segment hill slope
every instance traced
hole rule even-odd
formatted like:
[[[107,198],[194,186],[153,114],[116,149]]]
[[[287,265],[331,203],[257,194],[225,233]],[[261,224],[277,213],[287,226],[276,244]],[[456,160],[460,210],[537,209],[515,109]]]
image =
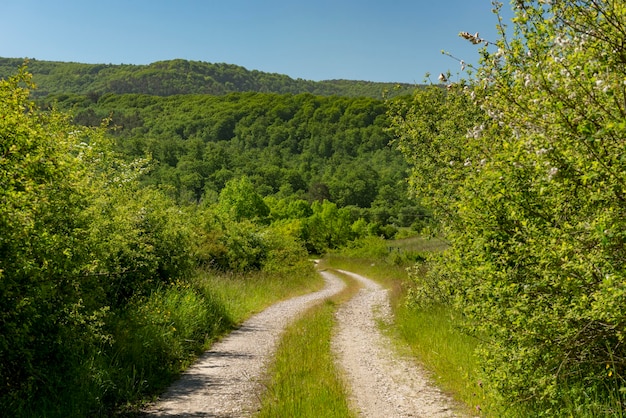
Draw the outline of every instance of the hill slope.
[[[205,94],[222,95],[233,92],[306,93],[329,96],[333,95],[355,97],[368,97],[381,98],[386,90],[392,95],[407,94],[414,89],[415,85],[346,80],[312,81],[292,78],[286,75],[250,70],[240,66],[221,63],[215,64],[197,61],[190,61],[179,59],[155,62],[147,65],[114,64],[90,64],[66,62],[46,61],[31,59],[28,63],[28,67],[38,88],[34,94],[39,97],[59,93],[95,94],[112,93],[120,94],[135,93],[163,96],[182,94]],[[4,78],[15,73],[18,67],[25,63],[23,58],[0,58],[0,78]]]

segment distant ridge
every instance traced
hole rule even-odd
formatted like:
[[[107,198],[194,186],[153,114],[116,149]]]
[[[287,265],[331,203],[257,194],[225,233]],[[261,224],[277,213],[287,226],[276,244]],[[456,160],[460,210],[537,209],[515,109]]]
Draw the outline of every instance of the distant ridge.
[[[311,95],[382,98],[384,93],[390,96],[409,94],[418,86],[411,84],[345,80],[327,80],[319,82],[292,78],[286,75],[250,70],[238,65],[219,63],[211,63],[178,59],[155,62],[147,65],[115,64],[89,64],[70,62],[47,61],[28,59],[27,66],[37,87],[34,96],[40,97],[52,94],[103,94],[110,93],[119,94],[134,93],[164,96],[184,94],[203,94],[222,95],[234,92],[261,92],[287,94],[311,93]],[[17,69],[26,62],[24,58],[0,58],[0,79],[16,73]]]

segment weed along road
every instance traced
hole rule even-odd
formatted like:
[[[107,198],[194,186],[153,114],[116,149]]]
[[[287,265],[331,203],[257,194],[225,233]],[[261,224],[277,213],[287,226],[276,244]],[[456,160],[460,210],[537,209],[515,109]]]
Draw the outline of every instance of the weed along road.
[[[163,396],[161,400],[148,412],[155,416],[194,417],[229,417],[250,416],[258,407],[259,394],[262,389],[262,379],[265,368],[276,348],[281,332],[295,317],[313,304],[321,301],[341,291],[346,286],[340,278],[322,271],[327,285],[320,291],[294,298],[275,304],[243,323],[241,327],[214,345],[212,349],[203,354]]]
[[[281,302],[252,317],[238,329],[216,344],[185,372],[179,381],[174,384],[148,412],[151,416],[198,417],[251,417],[258,410],[263,389],[262,383],[265,370],[275,351],[282,332],[290,322],[312,305],[340,292],[346,286],[340,278],[328,271],[320,271],[327,283],[323,290]],[[340,271],[353,277],[361,283],[362,287],[355,297],[340,306],[336,314],[337,328],[332,343],[332,349],[349,386],[351,404],[360,417],[453,417],[451,401],[429,383],[422,371],[409,361],[398,358],[380,332],[376,321],[391,319],[386,290],[371,280],[352,273]]]

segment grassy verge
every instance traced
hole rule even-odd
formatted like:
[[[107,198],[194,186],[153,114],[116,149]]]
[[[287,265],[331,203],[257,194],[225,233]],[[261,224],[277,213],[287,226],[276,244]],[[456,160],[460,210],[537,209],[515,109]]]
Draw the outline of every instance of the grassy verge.
[[[215,341],[250,316],[277,301],[322,288],[324,282],[311,263],[305,260],[298,266],[272,273],[256,272],[235,275],[200,271],[193,279],[156,287],[151,293],[135,298],[123,308],[102,313],[100,327],[92,333],[101,340],[84,343],[85,350],[76,350],[67,366],[67,375],[72,378],[54,384],[54,392],[40,394],[37,402],[21,402],[27,407],[11,410],[10,416],[72,417],[95,416],[141,416],[141,408],[172,383],[184,369]]]
[[[347,288],[338,295],[309,310],[288,328],[283,336],[274,361],[268,373],[267,390],[262,401],[262,408],[258,416],[262,418],[268,417],[329,417],[351,417],[356,416],[349,408],[344,384],[335,367],[330,345],[331,336],[334,323],[334,313],[338,303],[352,296],[358,288],[358,284],[353,280],[346,278]]]
[[[422,238],[413,238],[407,240],[386,242],[385,251],[377,251],[372,258],[372,244],[364,251],[365,257],[359,257],[358,248],[326,256],[323,262],[326,266],[352,271],[378,281],[391,290],[391,301],[395,316],[395,322],[386,331],[397,341],[398,345],[415,357],[431,372],[433,380],[445,391],[449,393],[465,407],[467,413],[486,415],[495,409],[495,402],[487,395],[479,378],[480,366],[474,353],[478,343],[476,339],[461,332],[459,318],[450,308],[442,306],[425,309],[419,309],[406,303],[406,291],[410,285],[406,268],[414,264],[411,260],[418,258],[419,254],[442,249],[444,245],[440,242],[427,240]]]
[[[494,409],[494,402],[486,394],[479,376],[480,366],[475,351],[479,341],[465,334],[459,328],[455,313],[447,307],[442,306],[420,309],[410,307],[405,304],[396,304],[395,309],[396,322],[392,332],[410,347],[411,353],[432,372],[436,383],[445,390],[453,394],[455,398],[467,406],[468,411],[475,413],[480,411],[485,414]]]
[[[315,272],[312,261],[306,265],[299,268],[276,273],[269,273],[259,272],[246,274],[228,275],[204,274],[197,276],[194,282],[196,286],[203,288],[220,302],[225,308],[233,322],[239,324],[253,314],[259,312],[277,301],[314,291],[319,290],[325,285],[320,275]]]

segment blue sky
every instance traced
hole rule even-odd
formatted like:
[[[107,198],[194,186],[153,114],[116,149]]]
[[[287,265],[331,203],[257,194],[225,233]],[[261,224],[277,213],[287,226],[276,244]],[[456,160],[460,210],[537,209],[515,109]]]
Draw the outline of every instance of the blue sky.
[[[146,64],[155,61],[178,58],[216,63],[221,62],[240,65],[250,69],[284,74],[309,80],[342,79],[418,83],[423,81],[426,72],[431,72],[433,81],[439,73],[449,70],[456,74],[460,65],[440,52],[446,50],[468,62],[476,62],[478,49],[457,36],[460,31],[479,32],[483,38],[495,39],[495,21],[490,0],[380,0],[317,0],[313,1],[283,0],[73,0],[21,0],[4,2],[0,16],[0,57],[25,57],[46,60],[121,64]]]

